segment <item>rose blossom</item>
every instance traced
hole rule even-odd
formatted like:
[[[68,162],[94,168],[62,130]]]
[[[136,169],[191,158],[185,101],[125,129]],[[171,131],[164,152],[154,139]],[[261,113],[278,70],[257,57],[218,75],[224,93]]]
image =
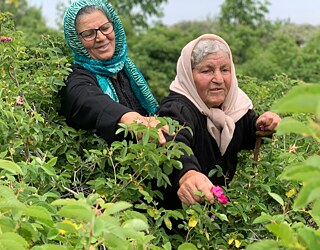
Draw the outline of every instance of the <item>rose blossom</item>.
[[[210,191],[211,192],[213,193],[221,204],[227,204],[228,202],[228,198],[224,195],[223,190],[220,186],[213,186]]]
[[[0,36],[0,42],[11,42],[12,40],[12,38],[10,37],[6,37]]]
[[[17,97],[16,98],[16,104],[19,105],[23,105],[24,103],[23,97],[19,96]]]

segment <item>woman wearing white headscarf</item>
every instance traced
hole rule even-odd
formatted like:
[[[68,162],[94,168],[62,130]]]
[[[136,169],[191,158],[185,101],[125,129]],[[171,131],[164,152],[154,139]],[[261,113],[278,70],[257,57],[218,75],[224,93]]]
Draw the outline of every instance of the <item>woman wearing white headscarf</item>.
[[[170,86],[170,95],[163,100],[157,113],[161,116],[171,117],[183,125],[189,126],[192,130],[193,135],[186,129],[176,135],[176,140],[183,142],[193,150],[192,156],[184,155],[180,159],[183,165],[183,170],[175,170],[170,177],[173,186],[165,191],[165,207],[176,208],[181,206],[181,202],[188,205],[203,201],[194,191],[201,191],[209,202],[214,202],[214,196],[210,191],[213,185],[226,185],[234,176],[237,163],[237,153],[244,149],[253,149],[255,144],[255,133],[258,129],[263,130],[274,130],[280,121],[280,117],[272,112],[267,112],[258,117],[253,108],[251,100],[238,86],[235,70],[229,45],[220,37],[212,34],[205,34],[187,44],[182,50],[177,63],[177,76]],[[207,174],[217,166],[221,167],[223,175],[216,174],[209,178]]]

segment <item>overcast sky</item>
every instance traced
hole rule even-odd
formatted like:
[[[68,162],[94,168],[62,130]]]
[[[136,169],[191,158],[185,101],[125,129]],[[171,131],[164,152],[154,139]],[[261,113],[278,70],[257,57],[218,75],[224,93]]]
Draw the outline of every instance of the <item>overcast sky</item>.
[[[183,20],[203,20],[209,17],[216,17],[220,10],[220,5],[225,1],[221,0],[168,0],[168,3],[164,4],[164,16],[162,20],[164,24],[171,25]],[[320,8],[320,0],[268,0],[271,4],[269,7],[269,15],[266,17],[271,20],[288,20],[294,23],[301,24],[307,24],[320,25],[320,16],[319,12]],[[69,2],[66,0],[27,0],[30,5],[42,6],[43,13],[47,21],[50,26],[55,26],[56,11],[56,6],[57,2]]]

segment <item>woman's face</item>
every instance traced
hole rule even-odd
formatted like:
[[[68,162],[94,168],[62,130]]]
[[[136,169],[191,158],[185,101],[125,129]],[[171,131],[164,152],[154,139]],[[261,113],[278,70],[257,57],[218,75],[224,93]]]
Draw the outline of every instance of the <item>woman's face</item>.
[[[97,34],[95,39],[88,41],[84,40],[80,34],[79,36],[85,48],[88,52],[92,59],[105,61],[111,59],[115,51],[115,35],[114,31],[107,35],[102,34],[98,29],[97,33]],[[78,34],[86,30],[91,29],[97,29],[102,25],[109,21],[106,16],[103,12],[99,10],[95,10],[94,12],[80,16],[77,24],[76,29]]]
[[[229,57],[227,53],[220,50],[219,52],[212,54],[207,55],[192,71],[193,77],[197,91],[200,97],[206,105],[210,108],[217,108],[221,106],[225,99],[229,91],[231,84],[231,62]]]

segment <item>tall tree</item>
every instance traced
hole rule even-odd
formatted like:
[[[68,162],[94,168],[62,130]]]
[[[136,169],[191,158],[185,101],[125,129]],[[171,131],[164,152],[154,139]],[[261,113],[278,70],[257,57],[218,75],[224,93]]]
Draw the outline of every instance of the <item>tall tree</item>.
[[[46,35],[51,35],[55,38],[61,34],[47,26],[45,18],[44,18],[40,8],[31,6],[29,6],[27,0],[0,0],[1,8],[0,12],[8,12],[13,13],[16,30],[22,31],[27,37],[26,42],[28,44],[35,44],[41,42],[41,36]]]
[[[225,0],[221,7],[221,12],[219,18],[219,22],[221,26],[233,26],[231,27],[240,26],[248,26],[252,28],[256,28],[260,26],[266,22],[265,15],[269,13],[267,6],[271,4],[268,0],[263,2],[259,0]]]
[[[168,0],[109,0],[108,2],[113,6],[117,13],[121,17],[121,21],[129,23],[135,28],[144,28],[148,27],[148,22],[149,18],[154,17],[161,17],[163,14],[163,10],[161,6],[163,3],[167,3]],[[62,23],[63,17],[66,7],[66,1],[61,1],[57,3],[58,17],[56,20],[58,27],[62,29]],[[71,0],[68,0],[67,5],[71,4]]]

